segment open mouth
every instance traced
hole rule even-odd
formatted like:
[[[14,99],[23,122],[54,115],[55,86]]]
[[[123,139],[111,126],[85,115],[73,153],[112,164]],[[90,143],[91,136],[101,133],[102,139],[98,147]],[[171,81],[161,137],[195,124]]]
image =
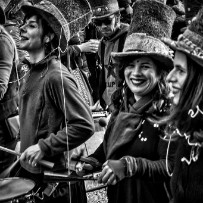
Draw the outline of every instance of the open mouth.
[[[146,80],[144,79],[131,79],[132,84],[136,86],[141,86],[145,84],[146,82]]]

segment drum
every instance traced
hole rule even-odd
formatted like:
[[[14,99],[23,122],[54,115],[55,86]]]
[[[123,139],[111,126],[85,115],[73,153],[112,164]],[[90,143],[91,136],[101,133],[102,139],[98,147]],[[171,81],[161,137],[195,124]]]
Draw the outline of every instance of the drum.
[[[16,177],[14,178],[10,178],[0,179],[0,202],[7,203],[34,203],[34,196],[32,191],[35,185],[36,184],[32,181],[28,179],[25,179]]]

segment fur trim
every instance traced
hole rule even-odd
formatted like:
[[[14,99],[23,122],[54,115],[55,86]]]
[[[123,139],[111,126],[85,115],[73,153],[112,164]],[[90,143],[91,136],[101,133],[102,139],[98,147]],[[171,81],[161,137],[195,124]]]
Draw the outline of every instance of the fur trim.
[[[144,33],[132,33],[131,35],[127,36],[124,47],[123,52],[112,52],[112,57],[115,62],[119,62],[128,60],[129,58],[136,57],[147,56],[153,58],[163,64],[163,68],[167,69],[172,67],[173,66],[173,62],[171,53],[169,47],[165,45],[162,41],[156,38],[149,36],[148,36]]]

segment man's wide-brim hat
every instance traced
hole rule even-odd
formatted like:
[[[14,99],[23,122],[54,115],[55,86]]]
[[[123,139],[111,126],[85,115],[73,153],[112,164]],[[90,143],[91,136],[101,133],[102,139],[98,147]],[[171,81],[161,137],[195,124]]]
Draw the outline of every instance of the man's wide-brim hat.
[[[161,41],[161,38],[164,37],[170,38],[171,36],[173,24],[175,19],[176,15],[172,8],[166,5],[162,2],[157,0],[138,0],[134,3],[133,10],[133,17],[129,29],[128,35],[125,42],[124,47],[122,52],[112,52],[112,58],[118,63],[124,62],[133,57],[147,56],[153,58],[158,61],[163,65],[163,68],[172,68],[173,64],[173,61],[170,48]]]
[[[116,0],[89,0],[90,5],[93,13],[93,15],[92,19],[102,19],[107,17],[111,15],[120,11],[124,10],[124,8],[119,8],[118,1]]]
[[[196,16],[188,26],[184,33],[179,36],[177,41],[174,41],[168,38],[163,38],[162,40],[174,50],[180,51],[184,53],[201,66],[203,66],[203,7],[198,13]]]
[[[44,0],[32,6],[25,5],[21,7],[24,13],[28,13],[31,11],[42,16],[43,19],[46,20],[57,36],[59,40],[59,46],[63,52],[66,50],[68,43],[69,39],[76,33],[81,29],[83,28],[90,22],[92,14],[89,3],[85,0],[70,0],[72,1],[62,0],[58,1],[56,0],[52,0],[48,1]]]

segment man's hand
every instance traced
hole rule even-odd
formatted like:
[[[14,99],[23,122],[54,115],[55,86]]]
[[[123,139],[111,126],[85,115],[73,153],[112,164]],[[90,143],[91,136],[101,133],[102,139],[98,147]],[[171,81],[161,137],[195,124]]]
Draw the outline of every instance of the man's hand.
[[[93,40],[93,39],[89,41],[81,44],[80,45],[76,45],[79,47],[82,53],[83,52],[96,53],[98,51],[99,43],[100,43],[99,40]]]
[[[44,155],[40,148],[38,144],[34,145],[33,145],[26,149],[21,155],[20,160],[23,161],[27,161],[29,165],[30,164],[33,168],[34,167],[36,166],[38,161],[42,159],[44,156]]]

